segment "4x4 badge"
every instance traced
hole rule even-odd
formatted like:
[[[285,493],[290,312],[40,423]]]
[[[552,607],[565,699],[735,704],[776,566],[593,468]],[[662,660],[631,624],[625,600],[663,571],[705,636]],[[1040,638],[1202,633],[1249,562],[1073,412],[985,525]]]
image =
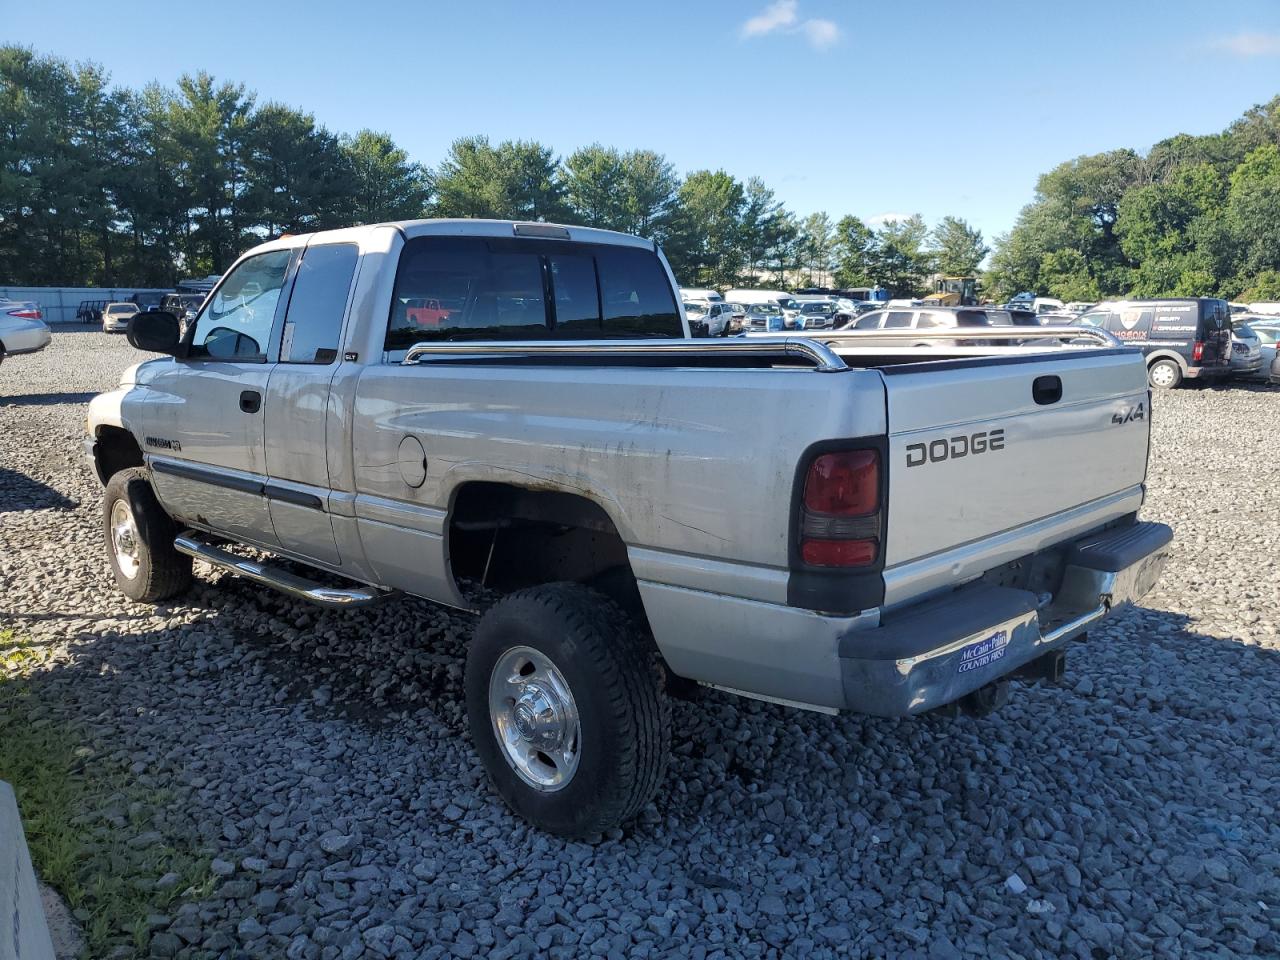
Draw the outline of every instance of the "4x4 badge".
[[[1118,411],[1112,415],[1111,420],[1112,424],[1121,424],[1145,419],[1145,402],[1140,402],[1134,406],[1130,407],[1122,413]]]

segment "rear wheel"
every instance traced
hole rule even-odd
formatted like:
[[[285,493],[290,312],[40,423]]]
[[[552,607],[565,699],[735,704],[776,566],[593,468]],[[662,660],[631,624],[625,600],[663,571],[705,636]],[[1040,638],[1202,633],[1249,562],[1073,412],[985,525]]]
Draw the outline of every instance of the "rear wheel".
[[[1181,369],[1177,363],[1168,359],[1160,359],[1150,365],[1148,374],[1150,386],[1162,389],[1171,389],[1178,386],[1183,378]]]
[[[591,837],[633,818],[654,795],[665,771],[670,738],[670,715],[660,660],[652,644],[610,599],[581,585],[565,583],[532,588],[507,596],[482,617],[468,652],[465,681],[469,725],[475,748],[497,792],[514,812],[541,829],[565,837]]]
[[[175,525],[156,499],[144,468],[136,467],[120,471],[113,475],[107,485],[104,501],[104,530],[106,547],[113,575],[120,590],[130,599],[141,602],[155,602],[169,598],[187,589],[192,582],[192,559],[174,549]]]

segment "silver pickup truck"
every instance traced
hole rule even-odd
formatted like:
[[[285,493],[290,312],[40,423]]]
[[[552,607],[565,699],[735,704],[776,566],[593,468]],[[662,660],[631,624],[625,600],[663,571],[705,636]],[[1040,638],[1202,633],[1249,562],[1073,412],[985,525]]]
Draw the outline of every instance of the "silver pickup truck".
[[[980,712],[999,702],[1011,676],[1058,678],[1065,642],[1147,591],[1160,573],[1172,535],[1168,527],[1139,521],[1149,444],[1149,396],[1142,356],[1099,333],[1090,347],[1047,338],[1042,346],[859,348],[856,334],[706,341],[690,339],[670,268],[653,242],[582,227],[472,220],[386,224],[278,239],[249,251],[228,271],[183,335],[168,313],[139,313],[128,332],[135,347],[170,355],[129,368],[118,387],[90,403],[86,451],[105,488],[104,525],[108,558],[119,589],[137,601],[163,601],[189,586],[193,557],[319,604],[356,607],[401,591],[464,609],[496,591],[469,647],[464,685],[475,747],[503,799],[530,822],[565,836],[593,835],[638,813],[661,784],[669,741],[669,698],[705,685],[801,708],[903,716],[955,704]]]

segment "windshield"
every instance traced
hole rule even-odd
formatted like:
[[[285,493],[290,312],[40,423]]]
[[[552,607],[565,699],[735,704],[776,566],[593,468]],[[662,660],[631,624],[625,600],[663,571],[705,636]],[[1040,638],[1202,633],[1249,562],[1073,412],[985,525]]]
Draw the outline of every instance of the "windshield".
[[[708,305],[704,303],[699,303],[685,302],[684,306],[687,314],[693,314],[700,315],[705,314],[708,308]]]
[[[751,314],[764,315],[776,315],[779,311],[778,307],[772,304],[759,303],[749,305],[746,312]]]
[[[834,306],[828,303],[806,303],[801,306],[801,313],[809,315],[823,315],[834,312]]]
[[[1250,328],[1262,343],[1267,344],[1275,344],[1280,333],[1280,327],[1257,327],[1255,328]]]

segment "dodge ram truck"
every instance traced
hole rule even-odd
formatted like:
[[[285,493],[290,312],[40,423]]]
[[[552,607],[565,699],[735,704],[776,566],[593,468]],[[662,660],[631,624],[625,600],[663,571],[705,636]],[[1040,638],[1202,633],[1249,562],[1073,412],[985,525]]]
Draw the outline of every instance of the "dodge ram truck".
[[[857,332],[710,341],[691,339],[670,267],[654,242],[602,230],[537,223],[432,220],[376,225],[276,239],[246,253],[228,270],[185,331],[172,315],[152,310],[130,320],[130,343],[165,356],[135,366],[89,406],[86,453],[103,486],[106,555],[119,590],[137,602],[162,602],[189,587],[194,558],[320,605],[356,608],[403,592],[466,610],[491,597],[468,646],[463,683],[474,746],[499,796],[534,825],[564,836],[591,836],[626,821],[651,801],[663,778],[670,738],[669,697],[689,695],[701,684],[794,707],[900,717],[946,707],[982,712],[999,704],[1014,677],[1058,679],[1066,643],[1147,592],[1161,572],[1173,532],[1142,520],[1151,403],[1142,356],[1101,331],[1083,344],[1051,327],[1042,345],[859,346]]]

